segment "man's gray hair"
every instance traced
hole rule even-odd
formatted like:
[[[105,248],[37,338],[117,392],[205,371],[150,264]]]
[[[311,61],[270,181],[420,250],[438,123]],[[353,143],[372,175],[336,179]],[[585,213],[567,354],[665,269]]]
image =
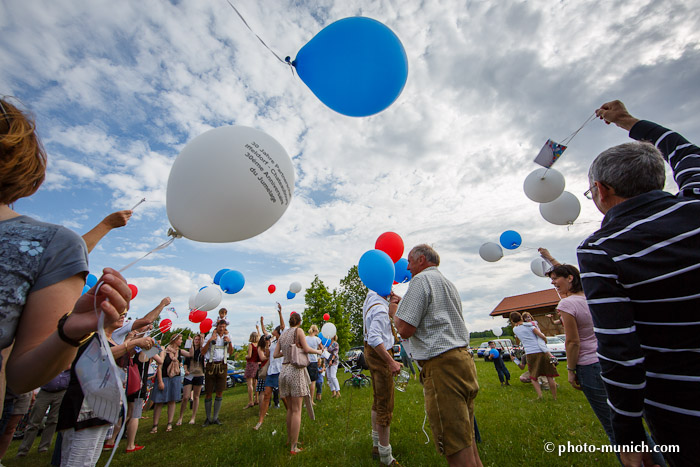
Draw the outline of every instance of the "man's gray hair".
[[[631,198],[650,191],[663,189],[665,182],[665,162],[660,152],[652,143],[642,142],[630,142],[610,148],[599,154],[590,167],[588,176],[591,186],[597,181],[612,187],[617,195],[623,198]]]
[[[415,258],[423,255],[429,263],[436,264],[434,265],[439,266],[440,262],[440,258],[437,252],[430,246],[426,244],[421,244],[414,247],[411,251]]]

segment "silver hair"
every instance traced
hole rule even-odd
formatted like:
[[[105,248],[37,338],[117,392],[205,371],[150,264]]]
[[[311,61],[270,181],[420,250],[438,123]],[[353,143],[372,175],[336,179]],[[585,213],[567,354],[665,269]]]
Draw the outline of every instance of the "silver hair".
[[[665,182],[665,162],[660,152],[652,143],[642,142],[631,142],[609,148],[597,156],[590,167],[588,176],[590,185],[597,181],[607,185],[614,189],[615,194],[623,198],[631,198],[650,191],[663,189]]]
[[[411,250],[410,254],[413,254],[414,258],[423,255],[429,263],[435,264],[438,267],[440,263],[440,258],[437,252],[430,246],[426,244],[421,244],[416,246]]]

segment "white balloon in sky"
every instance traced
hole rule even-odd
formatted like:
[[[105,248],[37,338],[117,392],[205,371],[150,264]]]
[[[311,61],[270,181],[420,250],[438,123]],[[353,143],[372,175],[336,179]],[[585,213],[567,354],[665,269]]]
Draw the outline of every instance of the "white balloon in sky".
[[[487,242],[482,245],[479,250],[479,256],[486,261],[491,262],[495,262],[499,260],[503,257],[503,249],[499,244],[491,242]]]
[[[558,198],[551,202],[540,204],[539,209],[543,218],[549,222],[556,225],[568,225],[573,223],[578,217],[580,213],[581,207],[580,203],[576,196],[569,192],[565,191]]]
[[[336,331],[336,327],[333,323],[327,322],[322,326],[321,332],[325,338],[331,339],[336,335],[337,329]]]
[[[500,326],[496,326],[492,328],[492,331],[496,337],[500,337],[503,333],[503,331],[501,327]]]
[[[177,232],[192,240],[204,242],[233,242],[251,238],[269,229],[285,212],[292,200],[295,178],[292,162],[284,148],[271,136],[257,129],[241,126],[226,126],[210,130],[196,137],[186,145],[173,164],[168,180],[166,196],[166,208],[169,221]]]
[[[563,175],[555,169],[538,168],[527,176],[524,182],[523,188],[527,197],[533,201],[540,203],[547,203],[555,200],[561,195],[565,187],[565,180]]]
[[[289,291],[295,294],[299,293],[302,289],[302,285],[299,282],[295,281],[290,284]]]
[[[195,305],[195,301],[197,296],[197,292],[194,292],[189,298],[188,302],[188,306],[190,310],[196,309]]]
[[[207,312],[212,310],[220,304],[222,299],[222,292],[218,286],[207,286],[198,292],[194,302],[195,306],[193,309],[201,310]]]

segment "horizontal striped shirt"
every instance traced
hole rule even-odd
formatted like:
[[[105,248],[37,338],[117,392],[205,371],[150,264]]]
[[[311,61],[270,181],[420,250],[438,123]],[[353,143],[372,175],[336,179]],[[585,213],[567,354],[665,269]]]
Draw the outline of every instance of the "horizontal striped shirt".
[[[593,318],[602,372],[613,417],[613,427],[617,444],[640,442],[645,438],[641,418],[645,404],[667,411],[666,423],[678,426],[684,416],[700,417],[700,149],[687,141],[680,135],[649,121],[639,121],[629,133],[633,139],[653,142],[662,153],[672,169],[681,192],[674,196],[658,189],[629,199],[610,209],[606,214],[600,229],[582,243],[577,252],[584,290]]]

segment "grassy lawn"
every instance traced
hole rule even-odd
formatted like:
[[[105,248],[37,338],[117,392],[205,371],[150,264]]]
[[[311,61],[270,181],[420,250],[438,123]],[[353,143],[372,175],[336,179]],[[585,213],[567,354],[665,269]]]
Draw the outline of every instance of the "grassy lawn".
[[[224,425],[202,428],[204,408],[201,403],[196,425],[176,427],[172,433],[165,433],[166,414],[164,409],[158,433],[151,436],[152,412],[147,413],[148,418],[141,421],[136,443],[146,445],[145,450],[126,455],[123,440],[113,462],[116,466],[169,466],[192,465],[215,466],[274,466],[297,465],[320,466],[379,466],[378,461],[372,461],[369,416],[371,404],[371,389],[342,386],[340,399],[330,399],[328,387],[324,385],[324,398],[316,407],[317,420],[312,422],[303,411],[300,440],[304,442],[305,452],[293,457],[286,450],[285,408],[270,410],[262,429],[257,432],[251,429],[257,421],[257,408],[242,410],[247,401],[246,387],[240,386],[226,390],[220,417]],[[560,364],[558,401],[553,401],[549,393],[540,401],[535,401],[535,393],[530,384],[520,383],[516,377],[522,373],[512,362],[505,363],[512,374],[512,387],[501,388],[493,364],[478,359],[476,364],[479,376],[480,391],[476,403],[476,415],[482,439],[478,447],[483,464],[488,466],[539,465],[618,466],[614,454],[592,453],[559,455],[543,451],[545,442],[602,445],[608,440],[581,392],[573,390],[566,381],[565,368]],[[396,392],[396,405],[392,427],[392,444],[395,457],[405,466],[447,465],[420,429],[424,418],[422,387],[412,379],[405,393]],[[37,439],[30,454],[21,460],[14,457],[19,443],[13,442],[2,462],[7,466],[49,466],[50,456],[36,453]],[[105,451],[97,465],[104,465],[108,457]],[[347,376],[338,372],[341,385]],[[431,434],[427,422],[426,431]]]

